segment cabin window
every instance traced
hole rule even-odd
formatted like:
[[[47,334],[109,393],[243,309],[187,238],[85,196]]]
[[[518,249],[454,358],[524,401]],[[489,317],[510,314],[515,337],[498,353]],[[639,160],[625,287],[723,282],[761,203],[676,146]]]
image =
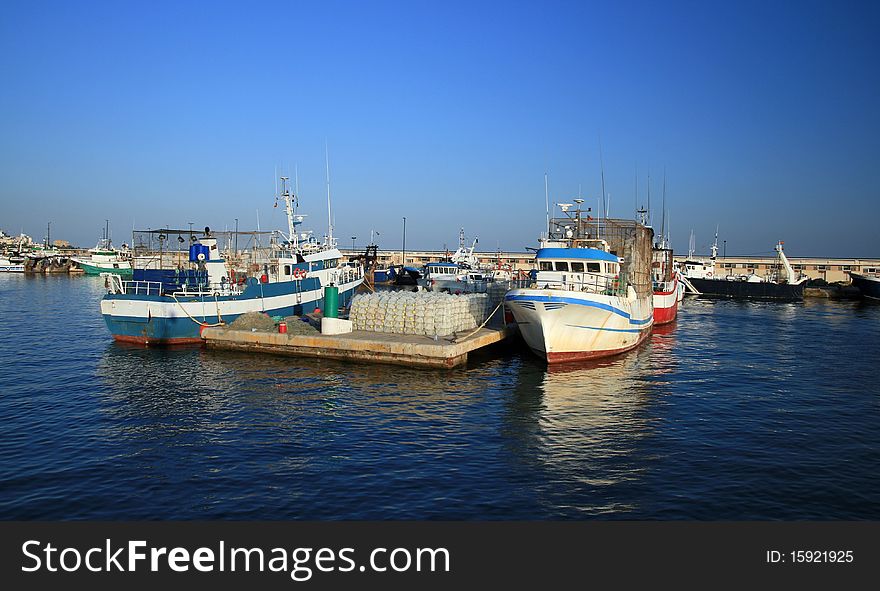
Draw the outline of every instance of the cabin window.
[[[825,271],[827,270],[827,266],[825,265],[818,265],[817,268],[817,270],[821,271]]]
[[[287,264],[285,265],[284,266],[284,275],[287,276],[291,275],[291,265]]]
[[[845,265],[841,267],[841,270],[846,271],[852,270],[850,265]]]
[[[864,267],[864,272],[869,273],[874,273],[878,272],[878,269],[873,267],[866,267],[865,269]]]
[[[558,271],[569,271],[568,262],[564,261],[558,261],[556,262],[555,263],[555,270]]]
[[[587,271],[591,273],[599,273],[601,269],[601,265],[600,263],[596,263],[590,262],[592,263],[587,263]]]
[[[584,263],[580,262],[572,262],[571,265],[571,270],[572,272],[581,273],[584,271]]]
[[[546,261],[540,261],[540,270],[543,271],[552,271],[553,267],[552,262]]]

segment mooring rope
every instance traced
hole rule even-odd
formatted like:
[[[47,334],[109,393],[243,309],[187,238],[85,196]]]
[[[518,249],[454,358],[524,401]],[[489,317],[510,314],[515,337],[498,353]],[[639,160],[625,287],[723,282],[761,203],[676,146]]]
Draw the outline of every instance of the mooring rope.
[[[494,310],[489,314],[484,322],[470,333],[464,337],[461,338],[457,337],[453,338],[452,342],[460,342],[460,340],[465,340],[475,334],[485,326],[492,317],[504,303],[503,297]]]
[[[193,317],[182,305],[182,304],[172,292],[171,296],[181,309],[191,320],[197,324],[202,327],[216,327],[223,326],[222,318],[219,323],[210,324],[202,322]],[[218,304],[218,319],[220,318],[219,313],[219,301]]]

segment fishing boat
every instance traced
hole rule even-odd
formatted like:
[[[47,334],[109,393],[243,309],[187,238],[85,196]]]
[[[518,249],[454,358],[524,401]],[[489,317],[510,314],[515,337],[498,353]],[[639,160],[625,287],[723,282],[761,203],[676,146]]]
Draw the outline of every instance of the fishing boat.
[[[75,257],[71,259],[88,275],[99,275],[103,273],[111,273],[126,276],[132,276],[132,255],[125,245],[120,249],[116,249],[112,244],[109,231],[109,219],[105,228],[104,234],[95,247],[89,250],[89,258]]]
[[[786,301],[803,301],[804,289],[808,277],[795,271],[784,253],[784,244],[781,240],[775,246],[777,257],[777,263],[774,270],[763,276],[752,273],[745,275],[727,275],[719,277],[715,267],[715,261],[717,254],[717,232],[716,239],[712,247],[711,265],[696,267],[686,260],[682,267],[682,273],[701,296],[743,299],[752,299]]]
[[[652,250],[652,276],[654,321],[656,326],[672,322],[676,319],[682,291],[678,277],[679,275],[673,264],[673,252],[671,248],[666,248],[664,240]]]
[[[484,292],[486,285],[490,280],[490,276],[485,275],[482,271],[472,269],[466,266],[448,261],[427,263],[423,270],[422,286],[431,291],[453,293]]]
[[[132,280],[126,280],[117,274],[103,273],[109,290],[101,302],[101,311],[110,332],[117,341],[153,345],[202,343],[201,334],[205,328],[226,325],[247,312],[263,312],[271,316],[302,315],[324,307],[324,287],[337,286],[340,305],[347,305],[365,278],[361,263],[342,263],[342,253],[337,249],[331,226],[323,243],[309,238],[307,232],[299,236],[296,226],[302,222],[304,216],[297,214],[298,198],[289,188],[289,178],[281,176],[281,197],[285,201],[289,233],[279,252],[250,275],[234,270],[225,260],[209,228],[189,246],[189,269],[134,269]]]
[[[25,260],[23,257],[9,256],[0,256],[0,272],[24,273],[25,269]]]
[[[485,291],[487,282],[492,279],[491,272],[480,267],[478,258],[474,253],[478,238],[474,239],[470,247],[466,246],[464,229],[461,227],[459,235],[459,248],[452,254],[447,256],[445,260],[426,264],[423,269],[421,282],[422,286],[431,291],[457,293]]]
[[[866,298],[874,300],[880,300],[880,274],[865,274],[849,272],[853,285],[858,288],[862,295]]]
[[[655,325],[664,325],[672,322],[677,318],[678,304],[683,298],[683,286],[679,280],[679,274],[675,267],[673,253],[667,233],[666,188],[666,178],[664,172],[663,189],[663,200],[660,236],[652,248],[651,278],[652,279],[654,320]],[[641,207],[637,212],[642,224],[648,226],[649,210]]]
[[[570,216],[571,204],[558,204],[567,217],[549,220],[547,237],[540,239],[535,259],[537,266],[534,282],[527,288],[512,289],[505,295],[505,304],[512,314],[526,343],[532,351],[551,364],[609,356],[635,348],[650,334],[653,324],[653,292],[650,278],[652,230],[637,221],[613,219],[592,220],[590,216],[582,217],[580,207],[581,199],[576,199],[579,208]]]

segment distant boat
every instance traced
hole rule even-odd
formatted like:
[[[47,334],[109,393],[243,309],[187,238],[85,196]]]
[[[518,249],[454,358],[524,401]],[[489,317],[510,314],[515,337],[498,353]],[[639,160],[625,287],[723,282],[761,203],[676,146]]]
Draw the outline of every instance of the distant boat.
[[[803,301],[805,284],[808,278],[798,273],[793,269],[783,251],[783,242],[778,242],[775,247],[777,254],[777,271],[766,276],[760,276],[754,273],[746,275],[727,275],[719,278],[714,264],[717,252],[717,233],[716,242],[712,248],[711,264],[697,265],[695,261],[687,260],[681,264],[682,275],[687,278],[690,284],[703,296],[742,299],[753,299],[787,301]]]
[[[864,297],[874,300],[880,300],[880,274],[862,274],[853,272],[849,272],[853,285],[856,286]]]
[[[462,264],[449,261],[426,263],[423,272],[422,284],[426,289],[437,292],[447,292],[451,293],[462,292],[485,291],[486,284],[490,281],[491,277],[478,270]]]
[[[413,267],[398,266],[400,267],[389,267],[389,278],[395,285],[402,286],[413,286],[418,285],[418,282],[422,275],[420,270]]]
[[[118,250],[113,247],[108,239],[100,241],[95,248],[89,250],[90,258],[75,257],[72,259],[86,274],[93,275],[98,275],[102,273],[111,273],[126,276],[132,276],[132,269],[131,256],[127,249]]]
[[[481,268],[478,257],[474,253],[478,238],[474,239],[470,247],[466,246],[464,229],[461,227],[459,235],[459,248],[450,256],[447,250],[446,259],[439,262],[427,263],[423,269],[421,283],[426,289],[439,292],[461,292],[484,291],[486,283],[494,278],[491,270]]]
[[[20,257],[10,257],[2,256],[0,259],[0,272],[24,273],[25,269],[24,259]]]
[[[131,254],[124,244],[122,250],[114,248],[110,237],[109,219],[106,224],[104,234],[95,247],[89,250],[89,258],[75,257],[71,259],[88,275],[98,275],[102,273],[111,273],[126,276],[132,276]]]

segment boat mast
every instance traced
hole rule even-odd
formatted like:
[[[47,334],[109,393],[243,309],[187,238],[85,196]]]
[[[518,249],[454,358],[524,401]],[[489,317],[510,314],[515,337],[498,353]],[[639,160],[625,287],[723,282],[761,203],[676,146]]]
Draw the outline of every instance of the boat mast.
[[[280,177],[281,185],[281,196],[284,200],[289,233],[288,238],[292,249],[295,250],[298,248],[298,239],[295,227],[296,223],[294,219],[295,205],[296,194],[291,195],[289,177],[283,176]]]
[[[548,175],[546,170],[544,175],[545,185],[545,203],[546,219],[547,237],[549,241],[550,235],[550,223],[549,202]]]
[[[606,201],[606,193],[604,173],[604,164],[601,140],[601,135],[599,139],[600,172],[602,195],[602,200],[604,216],[607,221],[608,218],[608,204]]]
[[[664,168],[663,182],[662,201],[661,235],[660,233],[660,248],[666,248],[665,232],[666,230],[666,172]]]
[[[720,228],[716,224],[716,230],[713,244],[711,248],[711,259],[713,262],[717,258],[718,244],[718,230]]]
[[[330,174],[329,165],[329,151],[327,143],[325,141],[325,157],[326,165],[327,187],[328,222],[328,244],[330,248],[334,247],[333,230],[333,224],[331,202]]]

